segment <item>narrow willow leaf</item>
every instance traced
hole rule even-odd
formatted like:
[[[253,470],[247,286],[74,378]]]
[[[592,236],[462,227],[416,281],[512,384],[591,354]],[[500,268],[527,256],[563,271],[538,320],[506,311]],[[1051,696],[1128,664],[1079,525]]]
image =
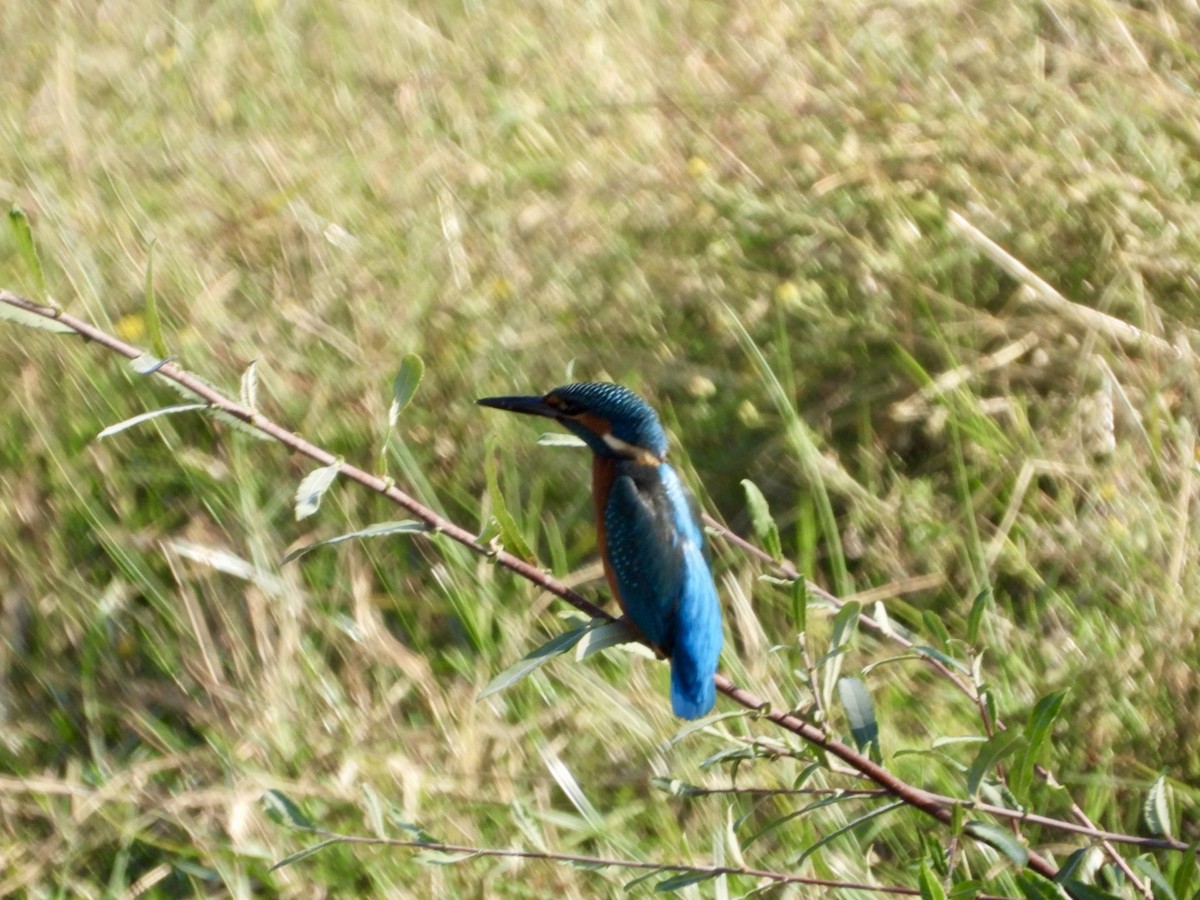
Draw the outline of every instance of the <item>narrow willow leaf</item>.
[[[26,215],[20,207],[14,204],[9,211],[9,224],[15,238],[20,256],[30,270],[39,293],[39,297],[44,297],[46,293],[46,283],[42,265],[32,233],[32,229]]]
[[[942,650],[946,649],[950,641],[950,635],[945,625],[937,614],[930,610],[925,610],[922,614],[922,620],[927,631],[935,638],[938,645]]]
[[[509,511],[499,484],[495,454],[489,451],[485,457],[485,475],[492,506],[492,512],[500,532],[500,540],[508,551],[525,560],[533,561],[535,556],[522,534],[515,519]]]
[[[435,845],[442,844],[443,842],[420,826],[409,822],[392,818],[395,827],[404,832],[411,840],[426,844]]]
[[[947,667],[955,669],[964,674],[969,674],[969,670],[959,661],[936,649],[925,645],[916,645],[912,647],[913,651],[920,654],[934,659],[940,662]]]
[[[767,500],[755,483],[748,479],[743,479],[741,483],[745,491],[749,513],[756,536],[770,555],[777,560],[782,557],[781,542],[777,525],[771,516]]]
[[[1172,885],[1159,868],[1154,858],[1148,854],[1141,854],[1133,860],[1133,867],[1144,875],[1154,886],[1154,897],[1164,900],[1177,900],[1177,896]]]
[[[323,497],[334,481],[341,467],[341,461],[315,469],[305,476],[300,484],[295,497],[295,516],[298,521],[313,515],[318,510]]]
[[[930,869],[927,863],[923,858],[919,875],[919,887],[922,900],[946,900],[946,893],[941,882]]]
[[[1009,831],[996,825],[975,820],[967,823],[964,829],[965,833],[977,839],[999,851],[1009,858],[1017,868],[1024,868],[1028,862],[1028,849]]]
[[[1017,884],[1025,900],[1061,900],[1062,894],[1057,885],[1049,882],[1039,876],[1035,876],[1029,873],[1023,872],[1017,874]]]
[[[801,635],[807,631],[807,618],[808,594],[807,581],[803,576],[794,580],[791,585],[791,603],[794,629]]]
[[[1123,900],[1122,896],[1105,891],[1083,882],[1072,880],[1066,880],[1058,882],[1062,889],[1073,900]],[[1053,895],[1057,897],[1062,895]]]
[[[288,796],[276,789],[269,789],[262,796],[260,801],[268,817],[278,824],[283,824],[298,828],[311,830],[313,826],[312,822]]]
[[[457,853],[433,850],[426,850],[414,855],[413,859],[418,862],[429,865],[453,865],[478,857],[477,853],[461,852]]]
[[[402,411],[411,401],[423,377],[425,369],[422,359],[417,354],[408,354],[403,359],[398,373],[393,382],[393,399],[389,409],[389,426],[394,428]]]
[[[271,436],[246,420],[215,407],[210,407],[207,412],[208,416],[223,423],[238,433],[246,435],[260,441],[270,441],[274,440]]]
[[[334,837],[325,840],[317,844],[292,854],[279,861],[271,866],[267,871],[276,871],[281,869],[314,854],[331,845],[343,843],[344,839],[340,837]]]
[[[585,442],[580,438],[572,434],[556,433],[544,433],[538,438],[537,442],[540,446],[583,448],[587,446]]]
[[[984,588],[974,599],[967,621],[967,628],[966,639],[969,644],[975,644],[979,629],[985,612],[992,599],[992,593],[990,588]]]
[[[243,373],[240,382],[240,396],[241,404],[250,409],[257,410],[257,389],[258,385],[257,366],[257,360],[252,360]]]
[[[822,668],[822,697],[824,709],[830,708],[833,699],[832,695],[840,674],[844,653],[857,629],[859,617],[861,613],[861,604],[855,601],[847,601],[834,617],[829,647],[820,664]]]
[[[144,376],[152,374],[158,371],[170,361],[173,357],[162,358],[149,353],[141,353],[140,355],[130,360],[129,365],[136,374]],[[195,393],[189,391],[190,397],[199,397]]]
[[[795,819],[822,808],[847,802],[862,802],[862,797],[851,794],[831,794],[809,803],[800,809],[788,813],[768,821],[748,839],[743,843],[747,849],[758,840],[772,833],[785,824]]]
[[[548,749],[543,749],[540,754],[543,762],[566,797],[590,826],[598,832],[603,830],[604,826],[603,818],[593,804],[589,801],[575,776],[561,759]]]
[[[1177,896],[1183,898],[1194,896],[1192,891],[1197,869],[1197,856],[1200,851],[1200,841],[1191,844],[1183,854],[1173,879],[1173,886]]]
[[[718,873],[704,872],[688,872],[659,882],[655,887],[655,893],[661,893],[674,891],[688,886],[705,882],[719,877]]]
[[[332,545],[347,541],[386,536],[396,534],[410,534],[427,532],[429,528],[425,523],[414,520],[402,520],[375,524],[366,528],[302,546],[290,552],[283,558],[282,563],[287,563],[319,547]]]
[[[551,660],[571,649],[587,632],[588,625],[559,634],[531,652],[517,663],[503,671],[490,681],[478,695],[480,700],[506,689],[524,678]]]
[[[980,748],[967,773],[967,793],[969,797],[974,798],[983,779],[1000,761],[1025,743],[1024,735],[1014,730],[1005,730],[997,733],[985,742]]]
[[[106,427],[96,437],[100,439],[106,438],[145,422],[159,417],[186,412],[199,411],[207,408],[207,404],[201,403],[191,403],[162,408],[141,414]]]
[[[153,282],[153,255],[154,245],[152,242],[147,253],[147,263],[144,294],[144,319],[152,351],[162,358],[168,357],[168,350],[163,336],[157,303],[157,298]]]
[[[838,682],[838,693],[847,717],[856,746],[860,751],[869,747],[872,758],[881,757],[879,745],[879,731],[871,698],[864,684],[858,677],[843,677]]]
[[[906,805],[904,801],[894,801],[870,811],[848,822],[841,827],[827,834],[804,850],[796,859],[794,865],[798,866],[806,859],[822,847],[864,823]]]
[[[623,618],[613,621],[608,621],[601,619],[593,620],[586,633],[575,649],[575,659],[580,661],[602,650],[616,646],[627,645],[630,651],[647,658],[654,659],[656,654],[641,642],[641,636]]]
[[[1169,837],[1171,833],[1171,825],[1168,795],[1169,789],[1164,775],[1160,775],[1154,782],[1147,794],[1143,807],[1143,815],[1146,826],[1150,833],[1157,837]]]
[[[7,292],[0,292],[0,319],[6,320],[25,327],[59,333],[76,333],[74,329],[59,320],[42,316],[6,302]]]
[[[984,885],[984,881],[980,879],[970,879],[962,881],[953,884],[948,895],[949,900],[973,900],[983,892]]]
[[[1009,787],[1018,798],[1024,798],[1032,783],[1035,767],[1039,760],[1043,747],[1050,736],[1067,693],[1065,689],[1042,697],[1030,713],[1024,732],[1028,744],[1015,758],[1012,770],[1009,774]]]
[[[655,776],[650,779],[651,786],[671,795],[681,797],[700,796],[706,794],[705,790],[677,779]]]

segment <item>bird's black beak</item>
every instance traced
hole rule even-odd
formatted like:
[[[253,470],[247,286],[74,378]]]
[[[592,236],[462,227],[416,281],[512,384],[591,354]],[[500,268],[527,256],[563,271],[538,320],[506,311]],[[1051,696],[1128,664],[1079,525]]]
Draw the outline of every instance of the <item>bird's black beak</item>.
[[[501,397],[480,398],[476,402],[480,405],[507,411],[556,419],[561,418],[561,411],[546,403],[542,396],[507,396]]]

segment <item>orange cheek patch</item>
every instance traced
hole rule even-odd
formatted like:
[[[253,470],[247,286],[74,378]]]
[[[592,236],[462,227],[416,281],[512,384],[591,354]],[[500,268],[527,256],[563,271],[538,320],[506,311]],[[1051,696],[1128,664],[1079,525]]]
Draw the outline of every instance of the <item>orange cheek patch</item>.
[[[611,432],[611,422],[604,418],[591,413],[582,413],[574,419],[599,436],[602,436]]]

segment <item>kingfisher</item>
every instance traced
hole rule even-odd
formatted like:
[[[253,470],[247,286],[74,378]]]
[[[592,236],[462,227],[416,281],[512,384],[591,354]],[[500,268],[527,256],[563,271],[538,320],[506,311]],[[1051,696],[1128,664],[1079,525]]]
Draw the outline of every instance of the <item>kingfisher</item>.
[[[593,452],[592,487],[598,546],[608,584],[628,620],[660,655],[670,660],[672,709],[679,718],[696,719],[710,712],[715,702],[714,677],[722,644],[721,612],[695,500],[667,461],[667,436],[654,409],[636,393],[617,384],[593,382],[564,385],[542,396],[509,396],[478,399],[479,405],[553,419],[582,439]]]

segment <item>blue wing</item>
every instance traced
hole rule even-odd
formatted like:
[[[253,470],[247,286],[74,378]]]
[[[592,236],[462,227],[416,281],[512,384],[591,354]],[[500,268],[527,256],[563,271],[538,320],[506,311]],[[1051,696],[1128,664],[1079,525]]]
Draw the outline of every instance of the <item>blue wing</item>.
[[[624,609],[649,641],[672,660],[672,704],[676,715],[694,719],[708,712],[715,701],[713,679],[722,643],[720,608],[716,590],[704,553],[704,540],[687,492],[669,464],[652,467],[620,463],[604,510],[608,555]]]

